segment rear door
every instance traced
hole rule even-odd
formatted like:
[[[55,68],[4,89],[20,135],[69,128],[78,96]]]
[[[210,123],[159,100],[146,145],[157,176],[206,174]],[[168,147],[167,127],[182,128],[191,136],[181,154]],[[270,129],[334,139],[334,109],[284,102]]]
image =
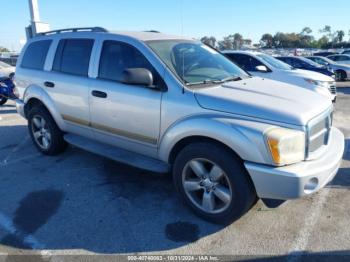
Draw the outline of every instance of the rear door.
[[[45,87],[50,96],[54,101],[56,107],[60,113],[67,126],[67,131],[88,137],[94,137],[89,127],[90,123],[89,104],[89,85],[92,81],[89,77],[89,71],[91,56],[94,45],[94,39],[90,38],[80,38],[72,38],[60,39],[56,44],[57,46],[52,65],[52,71],[45,81]]]
[[[25,89],[29,86],[34,85],[44,88],[44,83],[41,79],[46,77],[49,73],[45,68],[46,59],[50,48],[52,46],[53,40],[49,39],[44,39],[46,40],[41,40],[32,42],[27,44],[22,53],[17,64],[16,71],[16,84],[21,98],[23,98]]]

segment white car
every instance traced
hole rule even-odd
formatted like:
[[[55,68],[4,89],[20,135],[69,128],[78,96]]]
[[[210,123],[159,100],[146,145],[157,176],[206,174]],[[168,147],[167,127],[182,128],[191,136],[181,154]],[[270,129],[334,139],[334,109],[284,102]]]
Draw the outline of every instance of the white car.
[[[343,64],[350,65],[350,55],[346,54],[341,54],[337,55],[331,55],[326,57],[328,58],[339,64]]]
[[[0,61],[0,77],[8,77],[13,73],[15,72],[15,67],[12,66],[7,64],[7,63]]]
[[[229,59],[251,74],[251,75],[287,83],[315,91],[329,98],[335,103],[337,94],[335,80],[331,77],[315,72],[293,68],[289,65],[269,55],[260,52],[242,51],[223,51],[222,53],[226,55]]]

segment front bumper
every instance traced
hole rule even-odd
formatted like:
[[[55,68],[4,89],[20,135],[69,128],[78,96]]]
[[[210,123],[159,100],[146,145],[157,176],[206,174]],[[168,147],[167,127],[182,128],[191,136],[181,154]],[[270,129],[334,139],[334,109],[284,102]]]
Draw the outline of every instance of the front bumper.
[[[16,99],[15,101],[17,113],[21,115],[22,117],[26,118],[24,108],[25,105],[23,101],[19,99]]]
[[[245,166],[253,181],[257,193],[260,198],[285,200],[299,198],[316,192],[324,187],[334,178],[338,171],[344,154],[344,136],[338,129],[333,127],[330,132],[330,138],[327,150],[325,152],[320,158],[310,161],[305,161],[292,165],[281,167],[274,167],[247,162],[246,161]]]

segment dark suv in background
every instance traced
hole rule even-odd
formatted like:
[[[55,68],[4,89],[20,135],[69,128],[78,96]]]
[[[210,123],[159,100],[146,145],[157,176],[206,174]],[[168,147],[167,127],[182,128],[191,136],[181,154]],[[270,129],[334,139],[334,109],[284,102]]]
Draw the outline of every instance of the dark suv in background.
[[[283,57],[275,57],[278,59],[286,63],[295,68],[300,69],[312,71],[316,72],[321,73],[328,76],[335,77],[335,73],[327,68],[327,67],[320,65],[309,59],[302,57],[290,56],[287,56]]]

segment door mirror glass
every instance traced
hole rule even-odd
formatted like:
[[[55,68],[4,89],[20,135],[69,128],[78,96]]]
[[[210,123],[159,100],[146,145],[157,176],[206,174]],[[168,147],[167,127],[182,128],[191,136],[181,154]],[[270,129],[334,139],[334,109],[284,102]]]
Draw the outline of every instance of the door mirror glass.
[[[269,71],[267,67],[263,65],[258,65],[260,66],[256,66],[255,69],[259,72],[267,73]]]
[[[152,88],[154,88],[153,81],[153,76],[151,72],[147,69],[143,68],[128,68],[130,69],[125,69],[122,74],[122,77],[121,82],[126,84],[133,85],[140,85]]]

